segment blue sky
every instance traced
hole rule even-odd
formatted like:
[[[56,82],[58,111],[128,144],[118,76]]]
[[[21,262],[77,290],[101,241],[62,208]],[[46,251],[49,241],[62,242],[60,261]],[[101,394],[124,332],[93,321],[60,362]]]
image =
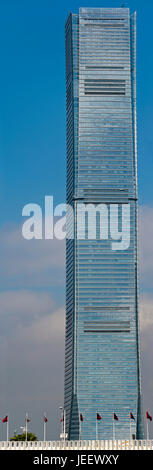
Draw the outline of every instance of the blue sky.
[[[1,163],[0,177],[1,187],[0,193],[1,207],[1,226],[4,221],[21,221],[22,206],[29,201],[44,204],[44,194],[53,194],[56,202],[62,202],[65,198],[65,71],[64,26],[65,20],[69,11],[77,12],[80,6],[121,6],[122,1],[84,1],[81,5],[78,1],[52,2],[47,0],[41,1],[10,1],[6,0],[0,2],[0,42],[1,46],[0,103],[0,141]],[[137,44],[138,52],[138,78],[137,82],[138,90],[138,137],[139,153],[138,157],[139,183],[139,192],[140,204],[153,204],[152,177],[153,168],[152,149],[153,138],[152,133],[152,109],[153,105],[152,78],[153,65],[152,60],[152,26],[153,2],[129,1],[128,5],[132,10],[136,9],[138,16],[138,40]]]
[[[21,239],[22,209],[26,203],[39,203],[43,209],[45,195],[53,195],[55,204],[65,201],[66,158],[65,129],[65,35],[64,26],[67,15],[70,11],[77,12],[80,6],[105,7],[120,7],[123,1],[85,1],[81,3],[77,1],[52,2],[48,0],[26,0],[18,1],[0,0],[0,42],[1,46],[0,101],[0,152],[1,156],[0,177],[0,315],[1,322],[0,343],[0,374],[1,378],[0,411],[6,415],[9,411],[11,432],[23,424],[24,414],[27,410],[32,418],[30,426],[41,438],[40,424],[44,410],[49,414],[48,431],[48,438],[58,437],[58,407],[63,401],[64,306],[65,298],[65,248],[63,243],[43,241],[29,242]],[[153,99],[152,86],[153,64],[152,58],[153,42],[152,32],[153,2],[139,0],[126,3],[132,11],[137,10],[137,92],[138,114],[138,165],[140,217],[141,232],[140,237],[140,269],[142,324],[143,376],[145,406],[151,407],[153,381],[149,372],[152,366],[152,343],[153,325],[152,321],[153,301],[153,246],[152,242],[153,222],[153,189],[152,185],[153,163],[152,153],[153,145],[152,121],[153,115]],[[0,432],[5,437],[4,425]]]

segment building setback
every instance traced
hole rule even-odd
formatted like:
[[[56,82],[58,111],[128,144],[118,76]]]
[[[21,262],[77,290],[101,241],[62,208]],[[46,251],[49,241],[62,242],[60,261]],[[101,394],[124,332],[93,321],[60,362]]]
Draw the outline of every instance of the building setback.
[[[129,439],[131,433],[139,439],[143,438],[143,430],[141,405],[139,344],[138,299],[137,208],[137,143],[136,120],[136,12],[131,15],[128,8],[81,8],[78,14],[69,14],[66,24],[66,100],[67,122],[67,203],[71,205],[74,211],[74,239],[67,239],[66,246],[66,332],[65,355],[65,392],[66,430],[70,440],[85,439]],[[100,229],[101,219],[96,214],[96,238],[88,235],[89,215],[85,217],[85,238],[82,231],[78,237],[78,212],[83,223],[83,215],[82,209],[84,203],[89,210],[90,203],[95,209],[102,203],[103,214],[108,215],[108,238],[105,230],[101,238]],[[114,250],[112,243],[116,233],[124,228],[125,240],[130,242],[123,249],[119,239]],[[91,209],[91,220],[94,224],[94,209]],[[130,228],[128,224],[127,206],[129,208]],[[118,226],[114,225],[118,214]],[[96,420],[97,412],[102,419]],[[114,421],[114,412],[119,419]],[[130,412],[135,419],[130,419]],[[83,419],[80,424],[80,413]]]

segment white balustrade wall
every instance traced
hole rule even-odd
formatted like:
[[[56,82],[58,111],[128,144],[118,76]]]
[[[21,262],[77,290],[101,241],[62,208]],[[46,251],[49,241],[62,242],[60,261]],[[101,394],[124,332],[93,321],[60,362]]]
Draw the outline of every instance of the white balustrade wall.
[[[0,450],[42,450],[46,451],[51,450],[74,450],[78,451],[83,450],[87,451],[88,450],[99,451],[114,450],[153,450],[153,440],[140,440],[142,441],[134,440],[129,441],[119,440],[108,440],[104,441],[65,441],[67,442],[59,441],[45,441],[24,442],[26,441],[21,442],[9,441],[10,442],[2,441],[0,443]]]

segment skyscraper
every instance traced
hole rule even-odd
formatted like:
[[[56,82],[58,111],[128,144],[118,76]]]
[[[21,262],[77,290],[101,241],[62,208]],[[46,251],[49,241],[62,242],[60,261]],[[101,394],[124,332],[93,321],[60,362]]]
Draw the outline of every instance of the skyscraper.
[[[74,211],[74,239],[67,239],[66,256],[66,306],[65,387],[66,428],[70,439],[96,439],[108,439],[115,438],[130,439],[130,412],[134,418],[131,423],[132,433],[138,438],[143,438],[141,403],[138,304],[137,204],[137,140],[136,117],[136,13],[130,15],[129,8],[81,8],[78,14],[70,14],[66,23],[66,96],[67,118],[67,204],[71,205]],[[102,222],[98,211],[94,212],[98,206],[102,208],[103,217]],[[121,244],[121,233],[124,227],[125,244]],[[87,230],[89,226],[89,211],[90,213],[90,237]],[[97,412],[102,419],[97,421]],[[96,238],[94,227],[96,217]],[[85,221],[85,230],[83,226],[83,217]],[[114,412],[118,419],[114,420]]]

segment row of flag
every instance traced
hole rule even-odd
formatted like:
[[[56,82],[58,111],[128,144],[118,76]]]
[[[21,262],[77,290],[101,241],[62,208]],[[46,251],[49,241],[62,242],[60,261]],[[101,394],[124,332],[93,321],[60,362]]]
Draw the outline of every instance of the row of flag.
[[[47,418],[45,413],[43,418],[44,426],[44,441],[46,441],[46,423],[48,422],[48,418]],[[7,414],[3,419],[0,419],[1,422],[3,423],[7,423],[7,442],[8,440],[8,432],[9,418]],[[26,435],[26,439],[27,441],[28,424],[30,421],[30,420],[27,413],[26,412],[25,421],[26,429],[25,427]],[[81,412],[79,416],[80,426],[80,435],[79,439],[81,440],[81,424],[84,420],[83,414]],[[146,419],[148,424],[148,419],[151,423],[152,420],[152,416],[148,413],[150,412],[146,411]],[[96,413],[96,422],[102,420],[102,416],[98,413]],[[113,413],[113,420],[115,421],[119,421],[119,417],[115,414],[117,413]],[[135,421],[135,418],[132,412],[130,412],[129,417],[130,417],[130,421],[133,420]],[[61,419],[60,418],[60,422],[64,422],[64,412],[63,415]],[[147,429],[147,439],[149,439],[149,435],[148,426]],[[96,434],[98,437],[98,429],[96,426]],[[114,439],[115,437],[115,429],[114,431]]]
[[[1,422],[3,423],[7,423],[7,439],[6,439],[8,442],[9,438],[9,416],[7,415],[2,419],[0,419]],[[25,440],[27,440],[28,426],[28,422],[29,424],[30,420],[27,413],[26,412],[25,421],[25,428],[21,428],[24,429],[25,433]],[[44,442],[46,439],[46,424],[48,421],[48,419],[44,413],[43,421],[44,423]]]
[[[30,421],[30,420],[27,413],[26,412],[25,423],[26,424],[25,431],[25,440],[27,441],[28,428],[28,424]],[[48,421],[48,417],[47,419],[46,414],[44,414],[43,420],[44,424],[44,427],[43,440],[46,441],[46,424]]]
[[[113,413],[113,440],[115,440],[115,422],[120,420],[116,413]],[[152,421],[152,416],[148,413],[150,412],[146,411],[147,429],[147,440],[149,440],[149,431],[148,420],[151,421]],[[96,438],[98,441],[98,421],[102,420],[102,416],[98,413],[96,413]],[[81,440],[81,425],[84,420],[82,413],[80,413],[79,418],[79,423],[80,421],[79,428],[79,440]],[[131,422],[132,422],[131,420],[135,421],[135,418],[132,412],[131,411],[129,415],[130,421],[130,440],[132,437],[132,433]]]
[[[149,411],[146,411],[146,419],[150,419],[148,420],[152,421],[152,416],[149,416],[151,415],[147,412]],[[101,420],[102,418],[100,414],[98,413],[96,413],[96,418],[97,420]],[[119,420],[118,416],[114,413],[113,415],[113,419],[117,421]],[[130,419],[134,420],[135,422],[135,418],[134,415],[130,412]],[[80,412],[80,421],[83,422],[84,420],[84,418],[82,414]],[[63,421],[63,418],[60,420]]]
[[[45,415],[43,419],[46,424],[48,421],[47,417]],[[26,415],[25,421],[26,423],[30,422],[30,420]],[[3,422],[5,422],[4,419]],[[6,418],[7,418],[7,417],[6,416]]]

